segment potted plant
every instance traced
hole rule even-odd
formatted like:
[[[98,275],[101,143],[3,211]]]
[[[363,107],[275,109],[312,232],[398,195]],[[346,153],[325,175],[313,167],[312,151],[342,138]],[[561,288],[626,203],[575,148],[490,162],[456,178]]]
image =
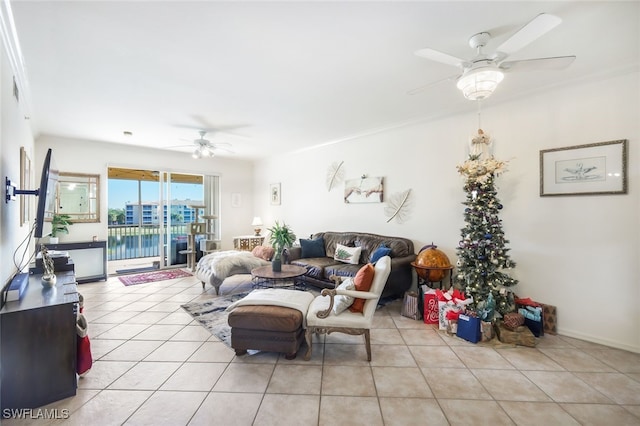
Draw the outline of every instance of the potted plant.
[[[274,272],[280,272],[282,263],[282,253],[284,249],[291,247],[296,239],[296,236],[289,226],[283,222],[282,226],[277,220],[274,226],[267,229],[270,233],[270,242],[273,246],[275,252],[272,261],[272,268]]]
[[[54,214],[52,220],[52,227],[50,237],[50,244],[58,244],[58,235],[61,233],[69,233],[68,225],[69,226],[74,224],[70,220],[71,216],[64,214]]]

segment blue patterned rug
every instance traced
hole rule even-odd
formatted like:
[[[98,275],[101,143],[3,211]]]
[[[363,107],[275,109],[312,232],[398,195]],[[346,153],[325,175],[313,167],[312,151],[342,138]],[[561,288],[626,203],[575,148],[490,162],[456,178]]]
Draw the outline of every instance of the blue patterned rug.
[[[216,297],[202,302],[191,302],[180,306],[203,326],[229,347],[231,347],[231,330],[228,324],[228,313],[226,309],[230,304],[245,297],[248,293],[245,292]]]

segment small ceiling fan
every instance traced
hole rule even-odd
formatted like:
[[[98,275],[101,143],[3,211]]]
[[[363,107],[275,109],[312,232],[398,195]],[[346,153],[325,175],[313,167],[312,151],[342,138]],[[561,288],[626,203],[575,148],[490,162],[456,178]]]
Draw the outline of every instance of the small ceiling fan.
[[[208,132],[205,130],[201,130],[198,132],[200,136],[198,139],[194,139],[192,142],[195,147],[192,156],[197,159],[205,157],[213,157],[216,150],[223,150],[232,153],[232,151],[226,147],[232,145],[226,142],[222,142],[214,143],[204,138]],[[181,147],[188,146],[192,146],[190,145],[184,145]]]
[[[418,56],[434,61],[458,67],[462,73],[436,81],[409,91],[408,94],[413,95],[421,92],[437,84],[447,81],[456,80],[458,88],[462,91],[465,98],[472,100],[479,100],[490,96],[503,78],[505,72],[520,71],[553,70],[566,68],[575,60],[576,56],[562,56],[509,61],[504,60],[551,30],[561,23],[561,18],[553,15],[543,13],[538,15],[504,42],[491,55],[485,54],[482,50],[491,39],[491,34],[487,32],[481,32],[474,35],[469,39],[469,45],[477,51],[476,56],[469,60],[461,59],[445,53],[429,48],[422,49],[414,52]]]

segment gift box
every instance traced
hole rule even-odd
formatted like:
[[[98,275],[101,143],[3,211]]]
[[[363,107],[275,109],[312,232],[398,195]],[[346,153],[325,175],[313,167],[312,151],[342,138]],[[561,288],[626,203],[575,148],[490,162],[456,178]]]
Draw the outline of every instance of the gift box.
[[[557,315],[556,306],[544,304],[542,304],[543,328],[544,333],[554,334],[553,335],[557,334]]]
[[[542,305],[529,299],[516,299],[516,303],[518,307],[518,313],[524,317],[524,325],[528,327],[536,338],[544,335]]]
[[[401,315],[415,320],[419,319],[418,308],[418,296],[416,292],[412,291],[407,291],[404,295],[403,305]]]
[[[514,330],[510,330],[501,323],[498,323],[495,328],[498,339],[503,343],[513,344],[531,347],[535,347],[537,343],[535,337],[531,331],[527,326],[519,326]]]
[[[481,338],[481,322],[479,318],[470,316],[464,314],[460,314],[458,318],[457,332],[456,334],[457,336],[473,343],[477,343]]]
[[[481,321],[481,341],[484,342],[492,340],[494,336],[494,330],[493,323],[489,321]]]
[[[424,292],[424,300],[423,307],[424,305],[423,319],[425,324],[439,324],[439,313],[438,300],[434,289]]]
[[[535,337],[539,337],[543,335],[544,335],[543,325],[543,321],[542,318],[538,321],[532,319],[526,318],[524,320],[524,325],[529,328],[530,332],[531,331]]]

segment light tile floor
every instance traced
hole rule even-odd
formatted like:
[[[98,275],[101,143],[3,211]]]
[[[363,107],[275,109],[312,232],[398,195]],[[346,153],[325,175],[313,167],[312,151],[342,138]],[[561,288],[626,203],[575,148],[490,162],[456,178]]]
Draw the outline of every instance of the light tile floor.
[[[303,361],[304,343],[297,358],[289,361],[279,354],[267,353],[238,357],[181,309],[181,303],[215,297],[212,287],[203,292],[200,283],[193,277],[125,287],[114,276],[107,281],[80,285],[79,290],[84,296],[94,363],[92,370],[79,380],[77,395],[44,407],[48,409],[69,410],[68,420],[3,420],[3,424],[136,425],[431,425],[640,425],[640,355],[562,336],[545,335],[535,348],[475,345],[444,334],[434,328],[401,316],[399,300],[376,311],[371,363],[367,362],[362,336],[332,335],[315,340],[312,360]],[[246,276],[230,277],[221,288],[224,294],[247,289]]]

